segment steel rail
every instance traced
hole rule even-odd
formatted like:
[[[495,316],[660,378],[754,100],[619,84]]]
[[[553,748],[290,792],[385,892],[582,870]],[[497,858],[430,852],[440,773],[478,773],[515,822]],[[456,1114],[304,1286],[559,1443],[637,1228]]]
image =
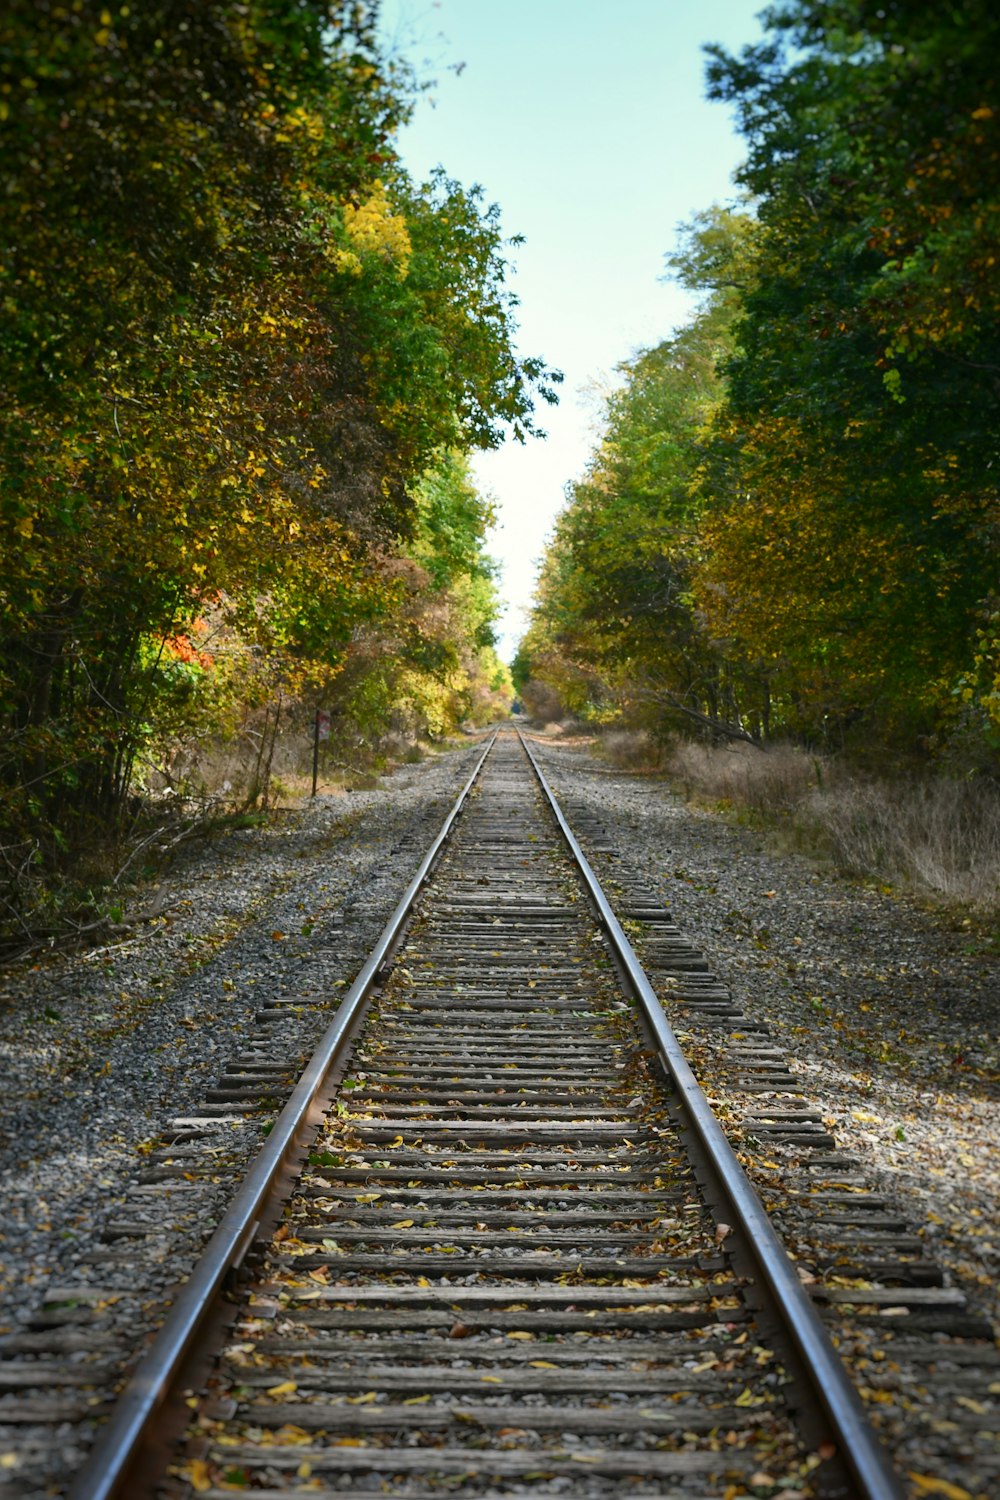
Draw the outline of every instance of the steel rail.
[[[782,1244],[753,1185],[747,1177],[686,1058],[660,1002],[602,888],[564,816],[533,751],[518,728],[517,733],[581,875],[606,935],[654,1034],[661,1062],[674,1089],[674,1096],[730,1204],[736,1223],[742,1228],[759,1278],[767,1289],[818,1403],[830,1424],[830,1438],[854,1482],[857,1500],[903,1500],[903,1485],[866,1414],[860,1398]]]
[[[252,1240],[263,1207],[276,1180],[301,1148],[301,1140],[329,1070],[338,1060],[374,984],[398,940],[415,901],[454,826],[496,740],[495,731],[365,963],[345,997],[210,1241],[180,1291],[149,1349],[123,1391],[104,1430],[67,1496],[67,1500],[112,1500],[118,1496],[132,1497],[124,1489],[141,1455],[145,1436],[166,1398],[231,1269],[238,1268]]]

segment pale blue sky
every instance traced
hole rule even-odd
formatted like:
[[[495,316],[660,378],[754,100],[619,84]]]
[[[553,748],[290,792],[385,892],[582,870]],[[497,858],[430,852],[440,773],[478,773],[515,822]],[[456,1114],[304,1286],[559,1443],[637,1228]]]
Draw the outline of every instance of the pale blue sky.
[[[501,522],[491,547],[503,566],[503,593],[508,605],[501,651],[509,658],[524,626],[539,558],[568,481],[582,473],[593,445],[598,392],[614,383],[614,367],[638,348],[657,343],[686,318],[691,302],[680,289],[659,281],[679,224],[697,210],[733,196],[732,173],[744,153],[725,107],[705,101],[703,43],[717,40],[733,50],[759,37],[760,0],[437,0],[381,0],[384,39],[439,83],[421,103],[400,144],[410,173],[422,179],[438,162],[466,185],[477,181],[501,207],[504,232],[527,237],[514,257],[521,353],[539,355],[566,375],[559,407],[541,412],[549,437],[476,458],[477,477],[499,503]]]

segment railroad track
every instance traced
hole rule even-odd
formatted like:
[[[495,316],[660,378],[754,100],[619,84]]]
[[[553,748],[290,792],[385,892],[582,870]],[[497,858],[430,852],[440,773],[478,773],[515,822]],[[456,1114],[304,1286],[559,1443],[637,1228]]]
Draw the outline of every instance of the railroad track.
[[[789,1143],[803,1140],[822,1169],[819,1245],[851,1241],[858,1287],[831,1286],[820,1271],[805,1291],[705,1102],[612,910],[514,733],[499,734],[287,1104],[256,1165],[71,1493],[74,1500],[147,1495],[393,1494],[407,1500],[446,1494],[777,1495],[900,1496],[905,1490],[865,1418],[861,1403],[812,1306],[819,1299],[829,1320],[893,1317],[926,1344],[943,1332],[980,1350],[984,1330],[968,1322],[898,1225],[885,1225],[800,1099],[765,1038],[732,1028],[739,1080],[759,1096],[757,1130]],[[623,902],[662,978],[714,1022],[734,1020],[705,965],[640,890]],[[217,1106],[233,1110],[261,1079],[247,1075]]]

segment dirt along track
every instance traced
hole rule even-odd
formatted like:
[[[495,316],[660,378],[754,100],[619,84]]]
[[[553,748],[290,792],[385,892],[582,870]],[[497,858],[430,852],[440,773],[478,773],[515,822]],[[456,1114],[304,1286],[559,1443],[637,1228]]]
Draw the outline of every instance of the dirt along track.
[[[474,802],[382,995],[295,1204],[255,1272],[258,1277],[176,1477],[179,1492],[314,1487],[493,1493],[493,1488],[614,1493],[808,1494],[822,1469],[822,1454],[796,1431],[773,1340],[761,1331],[729,1258],[731,1229],[701,1203],[648,1051],[552,831],[532,822],[514,745],[493,753],[494,798]],[[649,967],[693,1025],[688,1042],[710,1075],[713,1046],[730,1069],[729,1127],[740,1144],[766,1142],[785,1233],[893,1448],[916,1477],[986,1494],[996,1473],[986,1440],[993,1367],[984,1322],[923,1255],[919,1238],[887,1210],[856,1161],[839,1149],[762,1026],[738,1010],[652,891],[619,883],[620,915],[633,926]],[[157,1153],[161,1172],[198,1144],[195,1119]],[[251,1103],[246,1082],[212,1103],[217,1121]],[[591,828],[594,862],[612,858],[608,831]],[[141,1243],[142,1224],[113,1229]]]

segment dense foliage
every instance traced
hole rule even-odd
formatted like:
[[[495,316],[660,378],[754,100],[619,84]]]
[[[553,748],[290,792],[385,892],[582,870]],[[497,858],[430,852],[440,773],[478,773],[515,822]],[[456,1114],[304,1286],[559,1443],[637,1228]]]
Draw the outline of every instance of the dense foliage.
[[[401,169],[392,141],[408,107],[408,81],[383,64],[374,38],[372,6],[341,0],[173,0],[103,6],[90,0],[11,0],[0,18],[0,534],[0,713],[0,843],[11,878],[117,820],[149,742],[200,706],[219,729],[238,698],[344,681],[357,702],[364,670],[353,659],[400,658],[426,698],[434,679],[459,703],[457,664],[485,650],[491,604],[481,552],[489,511],[469,496],[456,453],[532,430],[534,397],[552,398],[550,371],[517,355],[498,210],[444,175],[419,186]],[[429,628],[427,593],[449,617]]]
[[[693,326],[624,367],[625,387],[610,403],[606,437],[585,479],[575,487],[550,551],[519,674],[575,679],[578,699],[648,704],[705,716],[726,733],[797,733],[813,743],[901,743],[995,768],[1000,747],[1000,609],[998,467],[1000,196],[1000,19],[986,3],[876,5],[873,0],[789,0],[766,13],[766,40],[734,57],[710,48],[709,90],[736,107],[749,148],[740,177],[752,210],[744,220],[717,213],[697,220],[677,264],[685,281],[703,289],[704,305]],[[711,334],[716,343],[704,367],[693,362]]]

